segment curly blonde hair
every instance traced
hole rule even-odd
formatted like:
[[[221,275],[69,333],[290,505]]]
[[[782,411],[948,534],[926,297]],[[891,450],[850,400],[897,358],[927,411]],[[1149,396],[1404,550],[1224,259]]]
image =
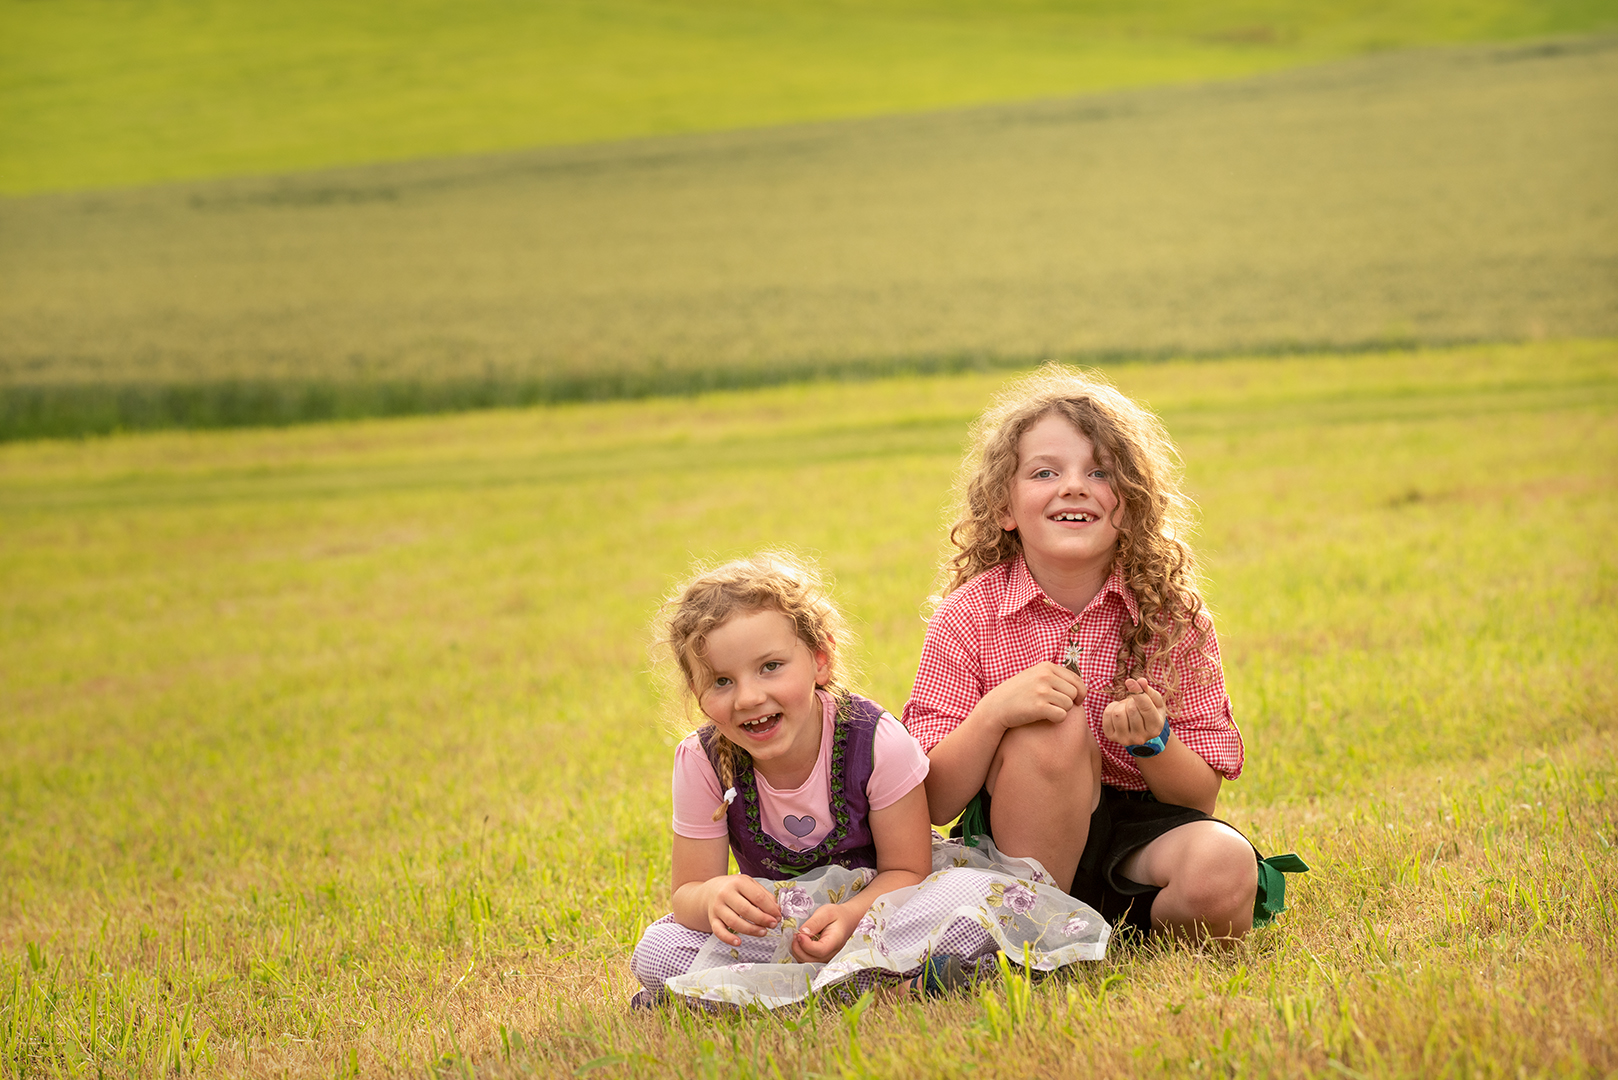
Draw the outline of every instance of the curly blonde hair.
[[[1115,697],[1122,696],[1124,678],[1144,677],[1172,698],[1177,694],[1180,674],[1169,657],[1185,641],[1202,651],[1208,649],[1212,625],[1199,589],[1200,573],[1195,555],[1185,539],[1195,526],[1194,504],[1181,491],[1182,467],[1178,452],[1158,418],[1116,389],[1099,374],[1051,363],[1006,387],[972,427],[970,449],[962,465],[956,517],[948,536],[955,549],[940,568],[946,596],[982,573],[1022,554],[1021,536],[1004,528],[1022,436],[1047,414],[1061,415],[1093,443],[1098,459],[1108,468],[1119,502],[1112,519],[1119,532],[1116,559],[1140,610],[1140,623],[1124,626],[1112,689]]]
[[[705,658],[708,635],[733,617],[765,610],[777,611],[791,622],[797,637],[813,652],[824,652],[828,662],[828,678],[820,687],[841,698],[846,692],[838,679],[843,654],[854,644],[851,629],[833,602],[823,577],[811,563],[788,551],[769,550],[699,572],[672,592],[663,604],[657,626],[656,648],[672,657],[683,685],[680,696],[687,706],[707,689],[714,675]],[[747,752],[721,736],[713,742],[722,789],[733,787],[737,766],[747,761]],[[713,816],[716,821],[723,816],[727,805],[721,804]],[[714,729],[709,722],[700,728]]]

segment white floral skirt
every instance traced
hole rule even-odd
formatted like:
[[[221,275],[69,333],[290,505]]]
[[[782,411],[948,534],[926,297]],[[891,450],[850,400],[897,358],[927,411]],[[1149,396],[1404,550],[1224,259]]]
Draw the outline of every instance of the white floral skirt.
[[[1013,960],[1043,971],[1104,956],[1111,928],[1095,910],[1054,887],[1038,861],[1004,856],[987,837],[979,837],[977,847],[935,837],[932,874],[916,885],[888,893],[877,900],[842,950],[826,964],[800,964],[790,954],[790,942],[800,922],[822,904],[841,902],[867,884],[876,872],[828,865],[786,882],[757,879],[774,893],[783,916],[780,925],[763,937],[744,937],[740,946],[729,946],[712,935],[683,927],[668,916],[649,927],[636,950],[631,964],[644,986],[706,1001],[779,1007],[847,982],[868,983],[873,975],[904,976],[918,971],[926,957],[949,953],[969,960],[1002,950]]]

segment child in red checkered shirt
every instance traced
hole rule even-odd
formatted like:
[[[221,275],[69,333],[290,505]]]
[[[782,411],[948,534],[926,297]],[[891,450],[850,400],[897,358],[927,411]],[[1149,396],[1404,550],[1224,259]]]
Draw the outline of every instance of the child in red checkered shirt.
[[[1156,417],[1101,380],[1052,363],[1009,389],[975,426],[943,599],[929,623],[914,689],[902,720],[928,753],[931,767],[925,783],[931,819],[941,825],[961,816],[960,834],[988,834],[1003,853],[1037,859],[1071,894],[1115,921],[1194,937],[1237,938],[1266,916],[1262,883],[1281,876],[1264,866],[1243,834],[1212,817],[1221,783],[1240,774],[1244,750],[1225,691],[1214,626],[1198,591],[1196,558],[1187,543],[1192,507],[1180,490],[1177,452]],[[1273,885],[1270,911],[1279,910],[1279,886]]]

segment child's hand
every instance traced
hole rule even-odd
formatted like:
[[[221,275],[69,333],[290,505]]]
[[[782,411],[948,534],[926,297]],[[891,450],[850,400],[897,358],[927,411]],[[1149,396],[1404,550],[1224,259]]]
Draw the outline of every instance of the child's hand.
[[[798,933],[793,937],[790,948],[793,956],[801,963],[824,963],[829,961],[849,939],[863,914],[852,912],[840,905],[826,904],[816,909],[803,923]]]
[[[725,943],[733,946],[741,944],[738,934],[761,937],[779,923],[780,912],[772,893],[750,876],[735,873],[709,882],[713,890],[707,906],[707,913],[712,933]]]
[[[1071,710],[1083,703],[1087,690],[1084,680],[1066,667],[1043,661],[1001,683],[986,694],[973,711],[990,717],[1003,728],[1007,729],[1042,720],[1060,724]]]
[[[1108,704],[1104,710],[1102,724],[1105,737],[1123,746],[1140,745],[1162,733],[1165,716],[1165,698],[1145,680],[1125,679],[1126,697],[1122,700]]]

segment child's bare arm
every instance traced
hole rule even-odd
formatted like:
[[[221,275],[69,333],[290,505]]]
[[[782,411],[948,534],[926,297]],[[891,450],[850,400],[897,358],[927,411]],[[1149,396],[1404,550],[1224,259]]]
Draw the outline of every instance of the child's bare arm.
[[[932,823],[943,825],[957,816],[984,785],[1005,732],[1011,728],[1040,721],[1060,723],[1075,706],[1083,703],[1087,687],[1082,678],[1064,667],[1049,662],[1037,664],[988,691],[957,728],[937,744],[928,755],[931,766],[925,784]]]
[[[1162,753],[1151,759],[1142,759],[1137,763],[1150,791],[1161,802],[1199,809],[1211,815],[1215,812],[1217,797],[1224,779],[1194,751],[1176,738],[1171,738]]]
[[[932,871],[932,834],[927,821],[927,801],[921,784],[893,804],[871,814],[869,819],[877,852],[877,876],[862,890],[840,904],[826,904],[815,910],[803,923],[791,946],[793,954],[801,963],[825,963],[842,948],[873,903],[883,894],[918,883]]]
[[[739,934],[762,936],[779,922],[779,908],[770,892],[751,877],[741,874],[727,874],[729,847],[727,838],[695,839],[675,834],[674,838],[672,875],[673,887],[672,908],[676,922],[690,929],[713,933],[729,945],[740,944]]]
[[[1223,778],[1193,750],[1171,734],[1163,750],[1154,757],[1136,759],[1136,763],[1151,793],[1161,802],[1190,807],[1213,814]],[[1124,746],[1141,745],[1162,732],[1165,716],[1165,701],[1161,694],[1143,680],[1127,679],[1124,686],[1128,694],[1123,700],[1109,704],[1103,713],[1103,734],[1110,740]]]

